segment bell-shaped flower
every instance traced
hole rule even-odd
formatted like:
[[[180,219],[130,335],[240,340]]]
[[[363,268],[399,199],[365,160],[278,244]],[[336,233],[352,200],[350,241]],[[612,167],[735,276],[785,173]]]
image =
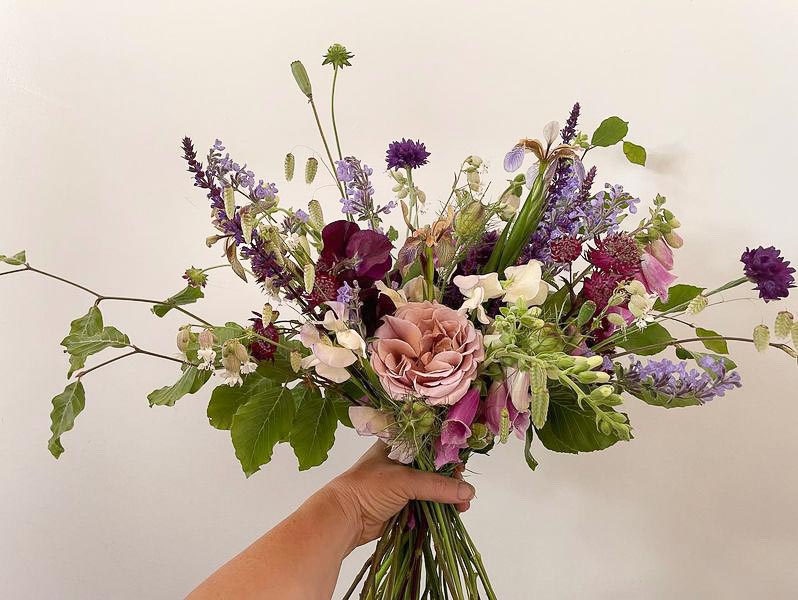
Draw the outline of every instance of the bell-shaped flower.
[[[668,290],[671,284],[676,280],[676,276],[672,275],[664,265],[653,255],[646,250],[641,257],[641,278],[646,288],[649,293],[656,293],[663,302],[667,301],[668,297]]]
[[[646,246],[645,251],[650,254],[658,260],[666,270],[671,271],[674,265],[674,258],[673,251],[667,243],[661,239],[656,239]]]
[[[504,272],[506,278],[504,295],[503,300],[509,304],[513,304],[520,300],[527,305],[541,305],[546,300],[548,293],[548,284],[542,280],[542,270],[541,263],[536,260],[531,260],[525,265],[507,267]]]
[[[501,435],[504,423],[507,434],[514,431],[518,439],[523,439],[530,423],[530,415],[528,410],[519,411],[510,399],[510,390],[507,379],[493,383],[489,390],[485,406],[485,418],[488,429],[494,435]]]
[[[346,367],[350,366],[358,359],[351,349],[333,346],[327,338],[322,338],[314,325],[307,323],[300,330],[300,340],[305,347],[310,349],[312,353],[301,360],[301,367],[305,369],[314,368],[318,375],[337,383],[342,383],[348,380],[350,375]]]
[[[479,404],[480,395],[478,388],[472,388],[455,404],[450,407],[442,424],[439,438],[435,441],[435,465],[437,469],[452,462],[459,462],[459,450],[468,446],[468,439],[472,433],[471,426],[476,415]]]
[[[476,309],[478,320],[485,325],[491,322],[486,313],[482,304],[487,301],[501,296],[504,292],[495,272],[483,275],[471,275],[465,276],[461,275],[454,277],[453,282],[465,298],[465,300],[459,310],[460,313],[466,313]]]

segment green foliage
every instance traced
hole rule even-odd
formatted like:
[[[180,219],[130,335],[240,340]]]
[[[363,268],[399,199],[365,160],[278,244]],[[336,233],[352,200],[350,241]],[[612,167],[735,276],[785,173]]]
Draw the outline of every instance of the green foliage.
[[[617,342],[617,345],[630,352],[640,355],[653,355],[661,352],[675,340],[663,326],[657,323],[651,323],[643,329],[630,330],[626,337]]]
[[[191,304],[204,297],[204,294],[199,287],[188,286],[169,298],[163,304],[157,304],[152,307],[152,311],[156,316],[161,317],[165,316],[170,310],[176,306]]]
[[[669,310],[683,305],[686,309],[687,304],[694,298],[703,292],[706,288],[683,284],[673,285],[669,290],[667,303],[657,300],[654,306],[654,310],[661,311]]]
[[[298,460],[300,470],[305,470],[321,464],[327,459],[328,453],[334,442],[334,436],[337,425],[337,420],[335,407],[332,401],[321,396],[318,388],[303,385],[293,389],[294,397],[297,403],[296,415],[291,426],[290,443]]]
[[[611,146],[619,142],[625,137],[628,132],[628,122],[624,121],[616,116],[611,116],[604,120],[594,132],[591,139],[591,145],[605,147]]]
[[[19,266],[25,264],[27,261],[26,257],[26,253],[24,250],[19,252],[12,256],[0,255],[0,262],[10,265],[15,266]]]
[[[592,319],[596,312],[597,306],[593,301],[587,300],[581,307],[578,314],[576,324],[580,328],[586,324]]]
[[[193,394],[199,390],[211,377],[211,370],[201,370],[196,367],[191,366],[184,370],[181,377],[175,384],[157,389],[152,392],[147,396],[150,406],[158,405],[165,406],[174,406],[175,402],[187,394]]]
[[[65,347],[66,351],[70,356],[70,368],[67,376],[71,377],[73,373],[84,366],[87,357],[110,347],[119,348],[130,346],[130,338],[114,327],[108,326],[103,327],[102,315],[97,307],[93,306],[84,316],[72,321],[70,328],[70,334],[62,340],[61,345]]]
[[[399,232],[392,226],[390,226],[387,232],[387,236],[391,242],[395,242],[398,240],[399,236]]]
[[[245,328],[234,322],[227,322],[224,326],[214,327],[213,332],[217,339],[217,343],[220,345],[228,340],[241,337],[245,335]]]
[[[706,356],[710,356],[716,360],[719,360],[723,362],[727,370],[730,371],[737,368],[737,364],[727,356],[724,356],[716,354],[693,351],[688,350],[682,347],[678,347],[675,352],[676,357],[682,360],[694,360],[698,363],[700,359]]]
[[[290,437],[295,410],[295,403],[291,390],[282,385],[277,385],[254,372],[247,377],[247,381],[251,383],[246,395],[246,402],[239,407],[232,419],[231,435],[236,455],[247,477],[253,474],[270,461],[276,444]]]
[[[719,338],[715,340],[702,340],[703,345],[710,351],[722,354],[727,354],[729,353],[727,341]],[[696,327],[695,331],[698,337],[718,337],[721,335],[713,330]]]
[[[645,166],[647,157],[646,148],[624,140],[623,147],[623,151],[628,160],[632,163]]]
[[[638,391],[627,392],[650,405],[668,408],[679,408],[700,405],[699,399],[692,397],[683,396],[675,398],[654,392],[656,391],[645,389]]]
[[[60,438],[63,433],[72,429],[77,415],[85,408],[85,393],[82,383],[78,380],[66,386],[63,392],[52,399],[53,408],[50,415],[52,435],[48,443],[48,449],[55,458],[59,458],[64,451]]]
[[[559,393],[552,393],[546,425],[537,431],[539,438],[545,447],[552,451],[568,453],[588,452],[606,449],[620,440],[617,436],[604,434],[597,429],[595,412],[589,408],[580,407],[573,394],[565,391]],[[610,408],[605,408],[604,412],[621,415]]]

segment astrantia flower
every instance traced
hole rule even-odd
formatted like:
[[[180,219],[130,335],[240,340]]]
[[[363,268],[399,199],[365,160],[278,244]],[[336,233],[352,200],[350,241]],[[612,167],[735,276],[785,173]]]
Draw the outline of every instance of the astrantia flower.
[[[588,250],[587,260],[597,268],[617,274],[627,278],[633,276],[640,270],[641,254],[640,248],[635,238],[625,232],[618,234],[611,234],[602,239],[595,239],[595,248]]]
[[[761,246],[753,250],[746,248],[740,259],[744,264],[744,274],[755,284],[761,298],[766,302],[788,297],[789,289],[795,287],[794,268],[790,266],[790,262],[781,257],[781,252],[773,246],[766,248]]]
[[[425,165],[430,154],[426,149],[425,145],[419,141],[415,141],[402,138],[402,140],[390,143],[386,155],[386,161],[388,169],[398,169],[402,168],[413,169]]]
[[[269,323],[265,325],[260,315],[256,313],[252,313],[257,316],[249,320],[253,323],[252,328],[254,332],[263,338],[268,339],[256,339],[250,346],[250,351],[257,360],[272,360],[276,351],[276,345],[267,341],[270,340],[277,342],[279,339],[279,334],[273,323]]]
[[[551,241],[550,246],[551,259],[559,263],[567,263],[575,261],[581,255],[582,246],[580,241],[574,237],[569,236],[560,238]]]
[[[620,275],[608,272],[601,271],[595,272],[584,280],[583,287],[583,294],[586,300],[590,300],[596,304],[599,311],[607,306],[610,298],[614,293],[618,285],[623,279]]]

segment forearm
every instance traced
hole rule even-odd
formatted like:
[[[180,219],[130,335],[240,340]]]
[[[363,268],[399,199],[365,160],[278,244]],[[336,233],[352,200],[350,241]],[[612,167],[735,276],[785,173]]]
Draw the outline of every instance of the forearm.
[[[334,493],[328,488],[324,488],[307,500],[300,508],[217,571],[189,596],[190,600],[201,600],[213,598],[235,598],[239,599],[278,598],[289,600],[327,600],[332,596],[342,561],[355,546],[360,532],[353,529],[352,522]]]

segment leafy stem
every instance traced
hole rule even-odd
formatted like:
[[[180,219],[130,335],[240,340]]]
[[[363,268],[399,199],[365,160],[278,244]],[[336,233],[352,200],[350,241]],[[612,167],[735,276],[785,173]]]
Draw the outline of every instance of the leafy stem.
[[[162,354],[142,349],[134,345],[131,345],[132,350],[130,352],[120,355],[87,369],[80,371],[75,375],[78,380],[91,372],[115,362],[137,354],[142,354],[167,360],[180,363],[184,365],[195,366],[194,364],[177,358]]]
[[[331,169],[331,171],[336,181],[337,186],[342,197],[345,197],[345,191],[341,182],[335,175],[335,164],[325,135],[323,130],[318,112],[312,96],[309,100],[315,120],[318,129],[327,155]]]
[[[754,344],[754,339],[750,338],[727,336],[704,336],[698,337],[686,338],[667,342],[666,346],[674,346],[685,343],[712,341],[734,341]],[[610,355],[610,359],[614,359],[629,355],[638,353],[643,350],[658,348],[662,346],[662,343],[652,345],[639,347],[634,350],[626,351]],[[772,342],[768,345],[783,351],[794,358],[798,358],[798,354],[788,344]]]

